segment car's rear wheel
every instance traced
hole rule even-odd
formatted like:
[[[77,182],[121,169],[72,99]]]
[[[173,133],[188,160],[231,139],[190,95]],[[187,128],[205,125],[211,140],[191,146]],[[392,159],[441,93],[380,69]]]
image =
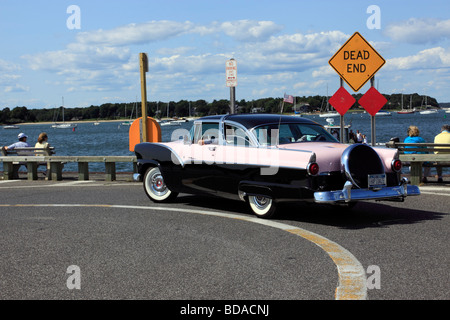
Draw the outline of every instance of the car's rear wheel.
[[[248,200],[250,207],[255,215],[261,218],[268,218],[272,217],[275,213],[276,209],[276,206],[273,200],[273,199],[267,197],[261,196],[250,196],[249,195]]]
[[[167,202],[172,200],[177,197],[178,193],[172,191],[167,187],[165,183],[162,175],[158,167],[150,167],[146,172],[143,181],[145,191],[147,195],[152,201],[157,202]]]

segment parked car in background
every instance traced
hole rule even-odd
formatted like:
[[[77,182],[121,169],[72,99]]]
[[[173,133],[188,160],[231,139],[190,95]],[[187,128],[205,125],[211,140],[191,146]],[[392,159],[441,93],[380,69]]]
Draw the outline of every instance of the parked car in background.
[[[362,144],[341,144],[319,124],[311,120],[299,117],[269,114],[236,114],[203,117],[195,121],[190,131],[174,131],[174,141],[161,143],[141,143],[135,146],[138,169],[135,179],[143,181],[144,189],[149,198],[156,202],[167,202],[175,198],[179,193],[211,195],[242,200],[248,202],[250,208],[259,218],[271,218],[276,211],[277,204],[282,201],[309,201],[319,203],[345,204],[350,205],[362,200],[380,200],[403,201],[408,196],[421,194],[418,187],[409,185],[407,180],[401,177],[401,164],[396,150],[385,148],[375,148]]]

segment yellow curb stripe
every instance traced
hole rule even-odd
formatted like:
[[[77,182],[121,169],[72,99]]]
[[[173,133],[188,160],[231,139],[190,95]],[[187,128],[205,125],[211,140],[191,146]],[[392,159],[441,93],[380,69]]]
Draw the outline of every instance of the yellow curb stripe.
[[[299,228],[285,230],[291,233],[298,235],[312,242],[322,248],[331,258],[337,267],[339,276],[339,285],[336,289],[335,294],[335,300],[363,300],[367,299],[366,275],[363,267],[351,253],[337,244],[321,236]]]

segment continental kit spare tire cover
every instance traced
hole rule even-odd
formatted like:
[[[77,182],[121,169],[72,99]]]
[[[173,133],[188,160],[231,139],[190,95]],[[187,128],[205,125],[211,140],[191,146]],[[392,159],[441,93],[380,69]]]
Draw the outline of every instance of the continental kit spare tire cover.
[[[356,186],[359,188],[368,188],[368,174],[381,174],[385,173],[384,166],[382,161],[376,151],[370,146],[363,144],[354,144],[346,148],[341,157],[341,168],[347,179],[351,181]]]

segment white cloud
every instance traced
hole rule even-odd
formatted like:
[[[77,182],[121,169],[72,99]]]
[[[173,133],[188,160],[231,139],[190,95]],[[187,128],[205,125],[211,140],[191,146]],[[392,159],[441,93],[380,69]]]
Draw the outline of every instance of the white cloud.
[[[189,21],[181,22],[162,20],[163,21],[152,21],[144,23],[135,24],[135,23],[108,30],[103,30],[101,29],[96,31],[82,32],[78,34],[77,39],[78,43],[113,46],[120,46],[141,44],[163,40],[183,34],[191,30],[195,25]]]
[[[410,18],[409,20],[400,22],[395,24],[388,25],[385,30],[385,35],[396,41],[417,44],[435,43],[444,39],[450,39],[450,19],[445,20],[433,19]]]
[[[239,41],[262,41],[267,39],[274,34],[277,33],[283,29],[283,26],[278,25],[271,21],[238,20],[240,21],[235,21],[225,22],[220,25],[220,29],[227,35]]]
[[[387,60],[385,68],[388,70],[406,70],[425,69],[429,69],[450,68],[450,50],[439,47],[434,47],[436,48],[425,49],[414,55],[403,57],[392,58]]]
[[[349,36],[340,31],[328,31],[330,32],[325,32],[305,34],[298,33],[292,34],[288,34],[277,36],[273,36],[267,41],[261,44],[250,44],[246,47],[249,49],[254,49],[265,53],[276,52],[310,53],[316,53],[324,55],[328,55],[335,52],[348,38]]]
[[[298,33],[271,37],[267,41],[255,44],[245,44],[241,54],[243,63],[246,72],[257,72],[261,73],[289,71],[294,72],[300,72],[327,64],[328,60],[337,49],[347,40],[348,36],[339,31],[331,31],[308,34],[302,34]]]
[[[10,86],[6,86],[4,90],[5,93],[20,92],[25,92],[29,91],[29,87],[24,86],[19,84],[17,84]]]
[[[20,67],[16,64],[0,59],[0,73],[13,72],[20,70]]]
[[[328,64],[323,66],[322,66],[312,72],[312,77],[315,78],[319,78],[328,77],[334,75],[338,75],[334,69]]]
[[[299,33],[275,35],[284,28],[270,21],[239,20],[219,23],[215,22],[205,25],[196,25],[190,22],[156,21],[119,27],[108,30],[99,30],[79,33],[75,42],[68,44],[65,49],[23,56],[29,63],[32,69],[37,71],[42,70],[62,76],[61,83],[71,92],[84,92],[139,90],[139,67],[137,52],[133,52],[133,45],[160,41],[161,45],[153,45],[149,58],[148,82],[154,95],[173,97],[174,92],[178,97],[181,92],[200,95],[215,91],[221,92],[225,82],[225,61],[231,57],[237,58],[238,66],[238,80],[241,88],[248,88],[248,92],[281,95],[283,90],[302,91],[311,89],[311,84],[301,77],[301,72],[311,71],[313,77],[324,78],[333,72],[328,66],[328,60],[337,49],[348,39],[348,35],[339,31],[334,31],[303,34]],[[207,52],[200,52],[191,42],[198,41],[222,42],[219,46],[212,45],[206,48]],[[165,41],[178,36],[181,45],[170,47],[174,43]],[[213,34],[212,38],[202,39],[198,38]],[[187,34],[189,43],[183,42]],[[253,89],[255,84],[262,89]]]

